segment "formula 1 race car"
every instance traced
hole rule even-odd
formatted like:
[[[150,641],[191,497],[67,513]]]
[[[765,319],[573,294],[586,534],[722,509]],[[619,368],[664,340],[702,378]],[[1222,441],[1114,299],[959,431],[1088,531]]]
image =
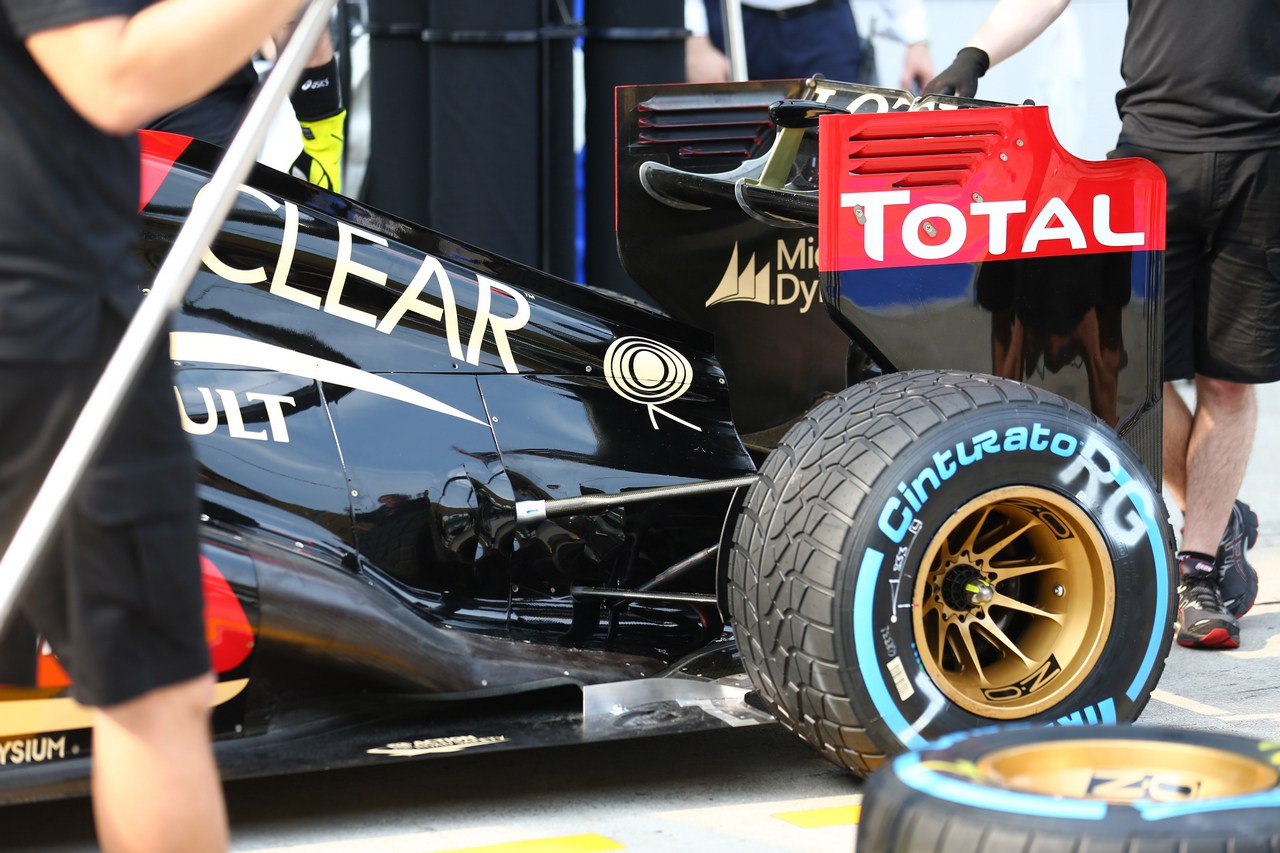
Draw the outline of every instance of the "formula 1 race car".
[[[227,779],[458,752],[577,742],[780,720],[827,758],[863,776],[888,757],[952,733],[1000,722],[1084,723],[1134,720],[1163,670],[1174,612],[1170,530],[1158,488],[1163,177],[1146,161],[1083,162],[1059,148],[1043,108],[927,97],[815,79],[700,86],[635,86],[618,90],[618,244],[624,267],[657,306],[557,279],[260,166],[252,174],[198,272],[170,334],[177,403],[200,460],[207,632],[217,674],[216,754]],[[0,688],[0,802],[56,797],[85,791],[90,745],[87,713],[66,696],[66,677],[46,647],[38,653],[38,687]],[[144,258],[158,267],[216,163],[219,150],[179,136],[144,133]]]

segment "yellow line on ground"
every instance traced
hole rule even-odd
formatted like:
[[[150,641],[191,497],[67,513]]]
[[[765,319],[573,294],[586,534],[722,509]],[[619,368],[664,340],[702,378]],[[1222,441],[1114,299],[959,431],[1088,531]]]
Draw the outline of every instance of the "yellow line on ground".
[[[803,828],[816,828],[845,825],[853,825],[859,823],[861,804],[776,813],[773,817]]]
[[[624,845],[597,834],[583,834],[578,835],[460,848],[441,853],[595,853],[624,849]]]

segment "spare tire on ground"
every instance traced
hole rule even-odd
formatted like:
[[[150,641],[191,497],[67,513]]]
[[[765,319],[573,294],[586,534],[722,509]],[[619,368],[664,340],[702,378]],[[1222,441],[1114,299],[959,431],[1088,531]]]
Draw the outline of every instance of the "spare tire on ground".
[[[948,742],[902,755],[878,769],[865,783],[856,849],[862,853],[1144,853],[1278,853],[1280,849],[1280,741],[1263,741],[1229,734],[1136,725],[1090,727],[1018,727],[955,737]]]

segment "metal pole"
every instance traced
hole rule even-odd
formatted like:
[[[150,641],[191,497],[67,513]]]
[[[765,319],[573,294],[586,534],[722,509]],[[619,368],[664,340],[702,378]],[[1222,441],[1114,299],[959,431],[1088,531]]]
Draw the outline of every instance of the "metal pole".
[[[270,120],[292,91],[319,36],[328,23],[335,0],[311,0],[293,34],[259,90],[208,185],[194,205],[157,274],[150,292],[132,319],[0,561],[0,628],[6,623],[19,592],[51,537],[55,526],[140,370],[142,361],[164,329],[171,313],[180,305],[204,253],[223,222],[264,141]]]
[[[749,77],[740,0],[722,0],[722,10],[725,44],[730,66],[730,76],[732,81],[747,81]]]

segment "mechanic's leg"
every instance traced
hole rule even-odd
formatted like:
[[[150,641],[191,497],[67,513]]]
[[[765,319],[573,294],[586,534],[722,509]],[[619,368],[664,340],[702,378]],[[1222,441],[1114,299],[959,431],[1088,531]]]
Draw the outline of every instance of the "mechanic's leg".
[[[1196,407],[1186,448],[1185,463],[1185,516],[1182,549],[1212,555],[1217,552],[1233,505],[1243,480],[1255,433],[1257,413],[1255,386],[1196,375]]]
[[[1187,462],[1187,453],[1193,422],[1192,413],[1173,382],[1164,382],[1163,387],[1163,399],[1162,480],[1179,509],[1185,515],[1186,510]]]
[[[228,830],[222,787],[211,749],[210,712],[213,695],[213,679],[210,675],[149,691],[136,699],[94,710],[94,735],[92,773],[93,806],[99,842],[105,852],[166,851],[189,853],[224,851],[228,846]]]

